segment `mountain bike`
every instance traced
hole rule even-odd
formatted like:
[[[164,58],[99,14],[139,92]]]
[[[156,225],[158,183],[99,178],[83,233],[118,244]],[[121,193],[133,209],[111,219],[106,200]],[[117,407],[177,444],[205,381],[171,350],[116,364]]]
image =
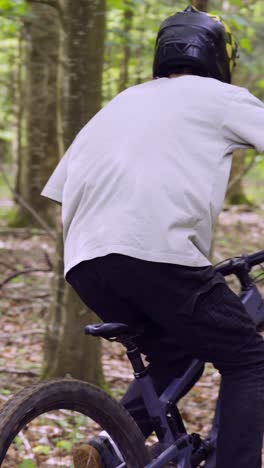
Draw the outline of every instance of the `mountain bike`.
[[[215,457],[220,409],[220,395],[217,402],[211,430],[207,436],[203,437],[195,433],[189,434],[177,406],[177,402],[186,389],[192,386],[195,376],[203,369],[204,363],[195,359],[181,377],[174,379],[160,397],[157,395],[136,343],[136,339],[140,334],[141,330],[131,330],[125,323],[105,323],[86,326],[85,333],[121,343],[125,346],[147,410],[155,425],[155,431],[159,442],[160,454],[155,458],[151,458],[151,452],[147,449],[143,436],[135,422],[123,406],[102,390],[93,385],[77,380],[66,378],[36,384],[24,389],[13,397],[5,404],[0,413],[0,466],[11,468],[16,466],[22,468],[58,466],[72,466],[71,455],[72,446],[78,442],[85,441],[102,430],[106,431],[119,450],[121,460],[117,468],[160,468],[166,466],[174,466],[178,468],[194,468],[198,467],[215,468]],[[216,266],[216,270],[224,275],[236,275],[240,284],[240,297],[245,309],[255,323],[257,331],[264,330],[264,302],[256,284],[264,278],[264,250],[252,254],[234,257]],[[258,275],[251,271],[254,266],[259,266]]]

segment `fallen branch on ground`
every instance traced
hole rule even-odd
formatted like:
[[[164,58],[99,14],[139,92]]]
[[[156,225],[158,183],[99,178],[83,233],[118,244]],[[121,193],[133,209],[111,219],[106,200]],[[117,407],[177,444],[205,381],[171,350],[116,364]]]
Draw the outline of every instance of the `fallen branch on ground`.
[[[1,294],[1,298],[8,300],[17,301],[28,302],[32,303],[35,299],[46,299],[50,297],[52,295],[49,293],[44,293],[46,294],[41,294],[37,295],[24,297],[25,296],[5,295]]]
[[[35,461],[36,460],[35,455],[30,444],[28,440],[22,430],[21,432],[20,430],[19,435],[19,436],[23,443],[25,448],[29,455],[27,456],[31,457],[29,458]]]
[[[0,284],[0,289],[4,287],[3,286],[12,280],[20,275],[26,274],[34,272],[49,272],[51,271],[50,267],[49,269],[44,269],[30,268],[32,269],[22,270],[17,272],[11,275],[7,278],[1,283]]]

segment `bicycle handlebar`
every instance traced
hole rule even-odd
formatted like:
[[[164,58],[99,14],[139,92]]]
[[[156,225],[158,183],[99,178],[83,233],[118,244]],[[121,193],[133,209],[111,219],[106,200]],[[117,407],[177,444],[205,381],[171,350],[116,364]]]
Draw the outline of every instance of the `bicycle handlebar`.
[[[247,270],[249,272],[253,266],[257,265],[264,262],[264,250],[262,250],[255,253],[248,255],[243,255],[239,257],[235,257],[230,260],[222,265],[216,266],[214,267],[216,271],[221,273],[222,275],[226,276],[230,274],[236,274],[239,269],[243,268]]]

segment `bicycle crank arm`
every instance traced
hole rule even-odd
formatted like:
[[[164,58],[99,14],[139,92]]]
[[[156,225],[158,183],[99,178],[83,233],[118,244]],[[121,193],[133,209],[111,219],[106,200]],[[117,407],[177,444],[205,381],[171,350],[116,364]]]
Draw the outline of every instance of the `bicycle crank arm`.
[[[191,456],[193,449],[192,438],[189,436],[184,435],[179,439],[174,444],[170,446],[156,458],[149,463],[145,468],[164,468],[165,464],[174,460],[177,460],[177,468],[191,468]]]

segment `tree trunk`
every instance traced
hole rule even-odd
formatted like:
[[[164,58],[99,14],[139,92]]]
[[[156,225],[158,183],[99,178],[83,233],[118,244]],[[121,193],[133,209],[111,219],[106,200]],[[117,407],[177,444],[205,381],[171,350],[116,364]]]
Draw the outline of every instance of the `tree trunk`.
[[[243,181],[243,176],[246,165],[245,159],[246,155],[246,151],[242,149],[237,149],[239,150],[234,151],[231,172],[229,182],[229,186],[227,191],[226,198],[228,204],[245,204],[249,203],[247,198],[244,192]]]
[[[105,9],[104,0],[73,1],[67,0],[62,3],[64,23],[63,53],[64,73],[64,85],[63,89],[64,105],[63,123],[65,148],[70,145],[76,134],[99,109],[101,104],[101,85],[103,60],[105,25]],[[63,249],[61,229],[58,227],[57,254],[57,260],[53,292],[53,301],[51,309],[51,315],[48,325],[45,342],[44,365],[44,378],[62,376],[66,374],[98,384],[103,382],[99,339],[92,338],[84,335],[83,328],[87,324],[98,320],[91,310],[87,310],[72,289],[63,278]]]
[[[25,21],[26,59],[27,66],[26,71],[26,149],[19,164],[20,170],[18,175],[17,188],[19,193],[28,204],[48,223],[54,224],[54,207],[43,198],[40,193],[46,181],[58,162],[57,125],[57,108],[56,104],[57,82],[57,76],[59,29],[58,11],[50,6],[29,2],[30,14]],[[31,216],[20,207],[17,223],[35,222]]]
[[[25,94],[24,90],[25,86],[25,80],[23,76],[25,69],[23,62],[24,58],[24,37],[23,26],[19,32],[18,45],[18,54],[16,75],[15,86],[16,84],[15,113],[16,134],[15,155],[16,153],[17,167],[15,187],[15,192],[18,193],[20,192],[21,182],[21,178],[23,154],[23,148],[22,137],[24,133],[23,129],[24,119],[24,104]]]
[[[72,0],[65,0],[64,5],[65,31],[65,54],[64,58],[65,66],[64,100],[65,100],[64,117],[64,135],[65,147],[69,146],[78,132],[92,117],[101,107],[101,96],[105,27],[105,7],[104,0],[77,0],[73,2]]]
[[[50,315],[47,326],[44,347],[44,359],[43,378],[61,377],[68,374],[75,378],[86,380],[101,385],[103,382],[101,363],[101,351],[100,340],[95,338],[89,337],[84,334],[84,326],[95,321],[95,314],[84,306],[79,299],[74,291],[66,282],[63,275],[63,251],[62,234],[61,229],[58,224],[57,235],[57,259],[54,278],[53,289],[53,299],[50,311]]]
[[[138,47],[135,52],[138,58],[138,62],[136,67],[135,80],[135,84],[141,84],[144,80],[144,73],[143,73],[146,68],[146,52],[145,48],[148,41],[147,36],[148,29],[147,20],[149,16],[149,13],[151,5],[149,3],[145,3],[142,10],[142,14],[140,16],[140,24],[137,29],[139,34],[138,41]],[[152,68],[150,64],[150,73]],[[149,75],[148,78],[149,80]]]
[[[209,0],[193,0],[192,3],[192,5],[196,8],[201,11],[206,12],[208,11],[208,6]]]
[[[123,59],[121,65],[120,79],[119,83],[119,87],[118,91],[120,92],[127,88],[128,84],[128,80],[129,74],[128,75],[129,62],[131,54],[130,33],[132,26],[134,13],[133,12],[133,2],[130,0],[125,0],[125,7],[123,19],[124,42],[123,45]]]

